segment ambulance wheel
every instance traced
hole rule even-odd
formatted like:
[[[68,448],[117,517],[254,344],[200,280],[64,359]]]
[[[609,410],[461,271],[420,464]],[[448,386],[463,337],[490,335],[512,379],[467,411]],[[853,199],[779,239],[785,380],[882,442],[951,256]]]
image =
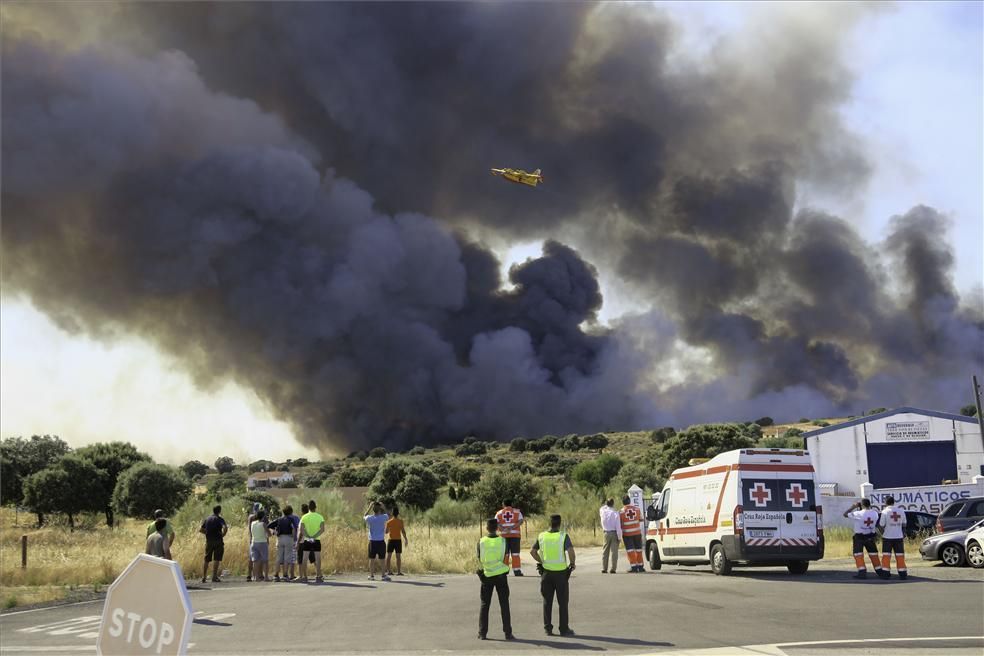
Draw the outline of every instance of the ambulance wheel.
[[[790,573],[798,575],[804,574],[808,571],[809,565],[809,561],[801,560],[787,561],[787,568]]]
[[[955,567],[962,565],[964,560],[964,553],[961,546],[953,543],[949,543],[940,548],[939,555],[944,566]]]
[[[713,573],[717,575],[728,575],[732,570],[732,564],[726,555],[723,546],[719,543],[712,546],[710,557],[711,565]]]
[[[656,571],[661,569],[662,565],[656,544],[652,542],[648,542],[646,546],[647,558],[650,569]]]

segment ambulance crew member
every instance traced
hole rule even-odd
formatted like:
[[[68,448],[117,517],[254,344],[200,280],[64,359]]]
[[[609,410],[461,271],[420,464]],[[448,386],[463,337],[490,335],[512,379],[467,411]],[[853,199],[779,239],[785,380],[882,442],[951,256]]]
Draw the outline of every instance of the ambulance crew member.
[[[497,520],[499,535],[507,541],[507,549],[511,556],[511,563],[514,576],[522,576],[520,553],[521,545],[521,526],[524,520],[521,510],[513,507],[511,499],[507,499],[502,502],[502,508],[496,513],[495,518]]]
[[[623,507],[619,512],[621,524],[622,537],[630,567],[629,572],[634,573],[644,572],[642,549],[642,531],[643,525],[641,512],[638,507],[632,504],[629,496],[623,496]]]
[[[853,520],[854,528],[853,541],[853,555],[856,563],[857,571],[853,578],[865,579],[867,574],[863,551],[867,551],[876,574],[880,577],[884,578],[875,538],[880,514],[872,508],[869,498],[864,498],[859,502],[855,503],[842,514],[845,518],[849,517]]]
[[[481,600],[478,637],[482,640],[487,639],[489,615],[493,589],[498,598],[504,633],[506,641],[516,639],[512,633],[509,600],[508,576],[509,570],[509,556],[506,540],[497,535],[497,521],[493,518],[487,521],[487,535],[478,542],[477,551],[481,567],[477,573],[481,581],[480,599]]]
[[[904,529],[906,525],[906,515],[903,509],[895,507],[895,498],[890,495],[885,498],[886,507],[882,510],[879,524],[883,527],[882,546],[882,565],[884,578],[889,578],[891,570],[891,555],[894,551],[899,578],[907,579],[907,571],[904,553]]]
[[[573,636],[574,632],[570,629],[568,612],[569,592],[569,578],[575,567],[575,552],[569,535],[560,530],[561,522],[561,515],[550,515],[550,530],[540,533],[530,552],[534,560],[538,563],[537,569],[541,577],[541,592],[543,603],[544,630],[547,635],[553,635],[552,614],[553,597],[556,596],[559,608],[560,636]]]

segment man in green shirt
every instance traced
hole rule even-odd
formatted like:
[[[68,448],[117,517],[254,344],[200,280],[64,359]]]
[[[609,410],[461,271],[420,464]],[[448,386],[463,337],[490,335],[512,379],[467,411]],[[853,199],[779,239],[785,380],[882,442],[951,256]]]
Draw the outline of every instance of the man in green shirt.
[[[300,527],[299,542],[301,552],[314,552],[316,568],[316,582],[323,582],[322,570],[321,545],[320,538],[325,529],[325,521],[323,516],[316,512],[316,502],[312,499],[308,504],[309,511],[300,518]],[[300,581],[307,582],[306,574],[307,566],[306,560],[302,556],[300,562]]]
[[[176,536],[175,532],[169,521],[164,517],[165,513],[161,508],[154,511],[154,520],[149,523],[146,532],[146,536],[149,537],[157,531],[155,525],[157,520],[164,519],[165,523],[164,535],[166,535],[169,546],[174,544]]]
[[[495,518],[487,520],[487,535],[480,540],[477,546],[477,554],[481,567],[477,573],[481,581],[481,601],[478,638],[482,640],[487,639],[489,615],[493,589],[497,594],[506,641],[516,639],[512,633],[509,600],[508,576],[509,570],[509,555],[505,538],[497,535],[498,523]]]
[[[552,614],[553,597],[556,596],[559,608],[560,636],[575,636],[569,625],[568,607],[569,597],[569,578],[575,567],[575,553],[569,535],[560,530],[561,522],[561,515],[550,515],[550,530],[540,533],[530,552],[533,559],[538,563],[537,569],[541,576],[541,592],[543,603],[544,630],[547,635],[553,635]]]

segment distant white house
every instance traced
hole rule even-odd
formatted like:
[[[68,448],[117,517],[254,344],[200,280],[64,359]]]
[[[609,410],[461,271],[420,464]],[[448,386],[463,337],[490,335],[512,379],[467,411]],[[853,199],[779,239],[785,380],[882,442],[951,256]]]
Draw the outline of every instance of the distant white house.
[[[257,472],[250,474],[247,480],[247,488],[251,490],[258,488],[267,488],[279,486],[289,481],[293,481],[294,477],[291,472],[279,471],[273,471],[269,472]]]

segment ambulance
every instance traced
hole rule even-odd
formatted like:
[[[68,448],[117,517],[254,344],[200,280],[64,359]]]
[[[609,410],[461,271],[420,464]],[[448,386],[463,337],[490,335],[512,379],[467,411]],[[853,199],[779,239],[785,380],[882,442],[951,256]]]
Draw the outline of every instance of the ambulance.
[[[808,452],[803,450],[758,448],[729,451],[702,462],[674,471],[648,515],[646,553],[651,569],[659,570],[663,564],[694,565],[710,563],[714,574],[727,575],[737,565],[762,566],[786,566],[792,574],[803,574],[808,570],[809,561],[822,559],[824,551],[822,509],[818,500],[814,469]]]

